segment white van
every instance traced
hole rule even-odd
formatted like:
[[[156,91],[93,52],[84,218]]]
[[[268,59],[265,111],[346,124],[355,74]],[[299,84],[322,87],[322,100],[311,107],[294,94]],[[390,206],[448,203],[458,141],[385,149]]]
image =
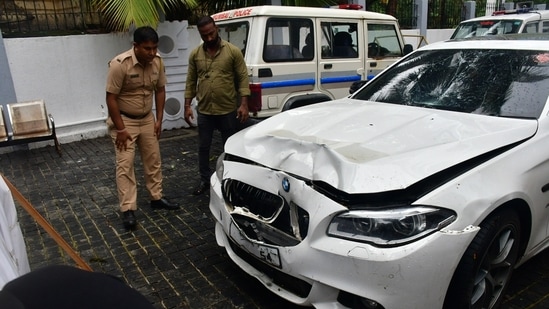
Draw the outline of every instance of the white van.
[[[213,15],[222,38],[241,48],[248,67],[252,94],[249,101],[251,116],[264,119],[285,110],[314,103],[341,98],[349,95],[349,88],[353,82],[368,79],[387,67],[412,49],[411,45],[405,45],[397,20],[389,15],[354,9],[354,5],[345,5],[340,8],[319,8],[284,6],[259,6],[236,9],[218,13]]]
[[[455,30],[450,39],[457,39],[481,36],[506,34],[527,33],[549,33],[549,10],[535,10],[530,7],[528,8],[517,8],[510,10],[503,10],[493,12],[492,16],[485,16],[471,19],[461,22]]]

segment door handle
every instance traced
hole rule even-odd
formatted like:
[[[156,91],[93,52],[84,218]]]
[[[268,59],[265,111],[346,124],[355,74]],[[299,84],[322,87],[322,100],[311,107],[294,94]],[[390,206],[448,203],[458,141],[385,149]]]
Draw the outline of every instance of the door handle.
[[[332,69],[332,64],[324,64],[324,69]]]
[[[273,75],[272,70],[269,68],[260,68],[258,71],[258,77],[272,77]]]

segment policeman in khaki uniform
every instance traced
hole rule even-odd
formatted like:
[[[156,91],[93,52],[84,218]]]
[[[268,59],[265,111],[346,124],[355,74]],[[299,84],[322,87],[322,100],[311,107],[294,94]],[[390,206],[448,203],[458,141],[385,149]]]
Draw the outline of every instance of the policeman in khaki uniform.
[[[137,224],[134,212],[137,208],[137,192],[134,165],[135,151],[138,146],[142,158],[146,184],[151,200],[151,207],[155,209],[161,208],[170,210],[179,209],[178,205],[170,202],[162,196],[162,182],[161,159],[158,140],[162,130],[161,126],[164,111],[166,78],[162,58],[157,54],[158,40],[158,35],[152,27],[140,27],[134,31],[133,48],[117,56],[109,62],[106,90],[106,98],[109,114],[107,123],[112,140],[115,146],[116,160],[116,178],[121,212],[123,213],[123,223],[126,228],[133,228]],[[156,106],[156,120],[152,108],[153,96]]]

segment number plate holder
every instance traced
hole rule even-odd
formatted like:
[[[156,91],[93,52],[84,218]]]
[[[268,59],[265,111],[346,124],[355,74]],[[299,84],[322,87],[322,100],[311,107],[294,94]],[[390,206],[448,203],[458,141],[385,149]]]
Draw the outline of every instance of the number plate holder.
[[[255,257],[269,265],[279,268],[282,268],[282,266],[278,248],[276,247],[258,243],[250,240],[247,236],[243,234],[237,226],[232,221],[229,230],[229,235],[234,242],[240,247]]]

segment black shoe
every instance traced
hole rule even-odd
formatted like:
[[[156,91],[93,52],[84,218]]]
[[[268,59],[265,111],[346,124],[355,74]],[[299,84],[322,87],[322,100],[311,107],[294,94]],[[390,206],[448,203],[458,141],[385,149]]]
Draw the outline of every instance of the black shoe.
[[[196,196],[204,193],[209,190],[210,184],[205,182],[201,181],[197,187],[193,192],[192,194]]]
[[[134,228],[137,224],[136,218],[133,210],[129,210],[124,212],[123,213],[123,223],[125,228],[130,229]]]
[[[152,200],[150,204],[153,209],[160,209],[175,210],[179,209],[179,205],[176,203],[172,203],[167,200],[168,199],[162,198],[158,200]]]

